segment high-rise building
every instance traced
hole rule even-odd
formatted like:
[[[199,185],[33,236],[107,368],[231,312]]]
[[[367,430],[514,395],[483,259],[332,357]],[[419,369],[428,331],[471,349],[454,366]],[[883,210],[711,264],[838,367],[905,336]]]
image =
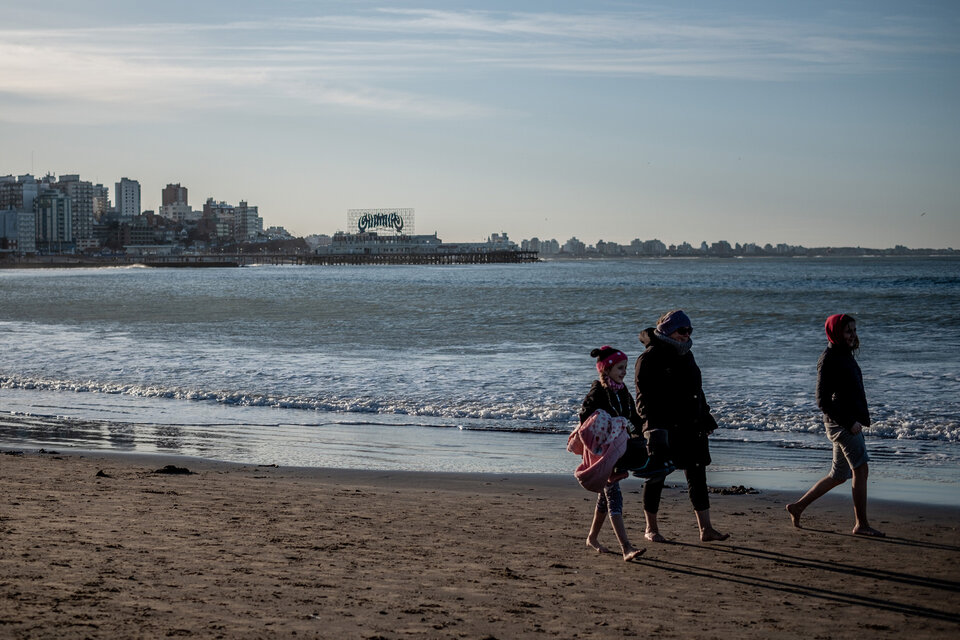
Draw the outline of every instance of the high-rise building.
[[[216,201],[211,197],[206,200],[203,209],[203,219],[218,241],[228,241],[232,239],[232,231],[235,225],[235,208],[224,201]]]
[[[36,219],[35,223],[36,235],[36,243],[38,250],[54,253],[69,252],[75,248],[72,221],[71,199],[65,194],[56,189],[48,188],[43,188],[33,202]]]
[[[178,184],[168,184],[162,191],[162,204],[158,213],[163,217],[181,224],[192,220],[196,217],[193,212],[188,203],[188,189]]]
[[[11,176],[3,176],[0,180],[0,210],[11,209],[32,211],[34,200],[39,193],[40,183],[29,173],[15,177]]]
[[[178,184],[168,184],[162,191],[162,206],[178,204],[188,205],[188,189]]]
[[[109,190],[107,187],[97,184],[94,188],[93,209],[93,213],[95,221],[99,221],[110,209]]]
[[[258,216],[258,206],[249,206],[246,201],[240,201],[239,205],[235,209],[233,239],[238,242],[252,241],[257,239],[258,235],[262,234],[263,230],[263,220]]]
[[[0,211],[18,209],[22,206],[22,186],[13,175],[0,176]]]
[[[115,202],[118,213],[120,217],[132,217],[141,214],[141,192],[140,185],[138,181],[122,177],[120,181],[115,184]]]
[[[73,234],[73,238],[78,250],[96,249],[99,245],[93,231],[95,221],[98,217],[94,211],[102,206],[107,190],[103,185],[93,185],[90,181],[81,181],[79,175],[74,174],[60,175],[59,181],[50,185],[68,196],[71,201]]]
[[[33,212],[13,209],[0,210],[0,253],[12,253],[18,255],[30,254],[36,252],[35,233],[35,216]]]

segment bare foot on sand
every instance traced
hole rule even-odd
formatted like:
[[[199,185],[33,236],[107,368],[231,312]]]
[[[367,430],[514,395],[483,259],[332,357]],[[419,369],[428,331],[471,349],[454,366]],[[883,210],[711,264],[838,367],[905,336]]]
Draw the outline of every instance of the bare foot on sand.
[[[624,550],[623,555],[623,559],[628,562],[633,560],[645,553],[646,549],[642,548],[638,549],[630,547]]]
[[[712,528],[702,529],[700,533],[700,538],[702,542],[722,541],[729,538],[730,534],[726,533],[722,533]]]
[[[594,550],[599,553],[610,553],[609,549],[600,544],[597,540],[592,540],[588,538],[586,541],[586,546]]]
[[[856,526],[852,532],[855,535],[867,536],[872,537],[884,537],[887,535],[880,531],[868,526]]]
[[[800,517],[802,513],[802,509],[798,509],[796,503],[786,504],[785,510],[789,513],[794,527],[798,528],[802,528],[800,522]]]
[[[659,543],[663,543],[667,542],[666,538],[661,535],[658,531],[647,531],[644,535],[645,539],[652,542]]]

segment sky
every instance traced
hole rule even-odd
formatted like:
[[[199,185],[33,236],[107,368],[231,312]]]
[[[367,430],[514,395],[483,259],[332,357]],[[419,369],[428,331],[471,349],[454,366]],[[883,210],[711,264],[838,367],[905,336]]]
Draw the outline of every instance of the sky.
[[[960,248],[960,3],[953,1],[686,1],[664,2],[271,0],[129,2],[125,0],[50,0],[40,3],[0,2],[0,174],[71,174],[112,187],[123,176],[140,181],[143,209],[157,209],[166,183],[187,186],[192,207],[200,208],[206,199],[256,205],[267,226],[280,225],[296,235],[345,231],[350,208],[414,208],[416,233],[437,233],[445,241],[480,241],[497,232],[520,238],[618,242],[659,239],[668,244],[720,241],[831,246]]]

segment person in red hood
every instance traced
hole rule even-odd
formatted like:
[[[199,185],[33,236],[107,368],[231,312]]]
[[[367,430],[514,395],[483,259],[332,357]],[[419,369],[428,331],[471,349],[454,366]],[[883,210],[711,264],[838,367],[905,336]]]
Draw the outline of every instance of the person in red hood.
[[[855,515],[853,534],[882,537],[886,535],[869,525],[866,512],[868,467],[868,458],[862,429],[871,425],[861,371],[854,357],[860,343],[857,333],[856,320],[848,314],[835,314],[827,318],[824,326],[829,345],[820,356],[817,369],[816,401],[823,413],[827,436],[833,445],[833,458],[831,472],[821,479],[796,502],[785,505],[794,525],[799,528],[801,515],[814,501],[852,477],[852,492]]]

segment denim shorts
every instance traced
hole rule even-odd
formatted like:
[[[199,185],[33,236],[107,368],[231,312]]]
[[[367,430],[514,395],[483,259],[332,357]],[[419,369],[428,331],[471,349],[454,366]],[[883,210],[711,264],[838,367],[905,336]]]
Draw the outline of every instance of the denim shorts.
[[[827,424],[826,429],[827,437],[833,444],[833,454],[832,465],[829,476],[837,480],[844,481],[852,477],[852,470],[868,462],[869,458],[865,445],[865,440],[862,431],[854,435],[847,429],[835,425]]]

